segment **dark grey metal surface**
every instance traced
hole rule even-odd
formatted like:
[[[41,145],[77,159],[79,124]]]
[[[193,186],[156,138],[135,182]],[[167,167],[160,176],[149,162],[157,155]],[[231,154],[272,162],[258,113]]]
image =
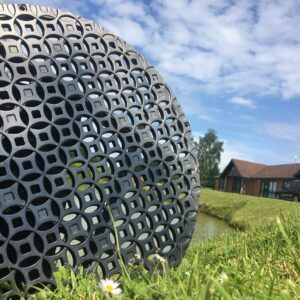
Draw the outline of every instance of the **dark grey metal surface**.
[[[119,240],[122,257],[126,264],[137,254],[141,255],[147,268],[152,269],[146,257],[158,253],[167,259],[172,266],[178,265],[189,243],[194,229],[199,193],[197,165],[190,126],[179,104],[166,83],[155,69],[147,63],[143,57],[122,40],[94,23],[58,10],[26,5],[1,5],[0,10],[0,246],[0,292],[6,296],[16,296],[19,289],[30,293],[34,290],[28,286],[54,285],[53,273],[59,265],[82,266],[92,270],[97,269],[105,278],[120,272],[116,248],[116,234]],[[113,219],[117,229],[114,233]]]

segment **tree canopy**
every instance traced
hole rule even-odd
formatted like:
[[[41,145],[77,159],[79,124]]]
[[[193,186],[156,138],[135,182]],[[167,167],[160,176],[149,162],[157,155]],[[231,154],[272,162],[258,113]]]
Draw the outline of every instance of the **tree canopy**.
[[[219,175],[219,165],[221,158],[221,154],[223,151],[223,142],[219,140],[216,131],[212,129],[208,129],[208,130],[204,136],[199,138],[199,142],[196,143],[197,147],[199,164],[200,174],[200,180],[201,186],[206,187],[214,187],[214,177]]]

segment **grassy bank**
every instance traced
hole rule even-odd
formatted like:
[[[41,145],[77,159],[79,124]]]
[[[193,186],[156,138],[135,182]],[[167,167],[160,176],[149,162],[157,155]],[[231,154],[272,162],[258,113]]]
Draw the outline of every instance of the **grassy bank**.
[[[129,270],[131,276],[122,275],[120,279],[122,292],[118,299],[163,299],[167,300],[176,299],[300,299],[300,268],[299,261],[300,223],[296,217],[284,220],[280,223],[275,223],[267,228],[263,227],[251,228],[244,232],[236,232],[196,244],[191,246],[178,269],[166,270],[163,275],[157,274],[151,275],[138,266]],[[94,276],[85,277],[82,275],[72,276],[65,269],[58,274],[59,290],[40,294],[36,299],[67,299],[71,300],[84,299],[107,299],[101,290],[99,285]]]
[[[282,200],[249,196],[237,194],[220,192],[208,189],[201,189],[201,197],[200,210],[204,212],[225,220],[231,225],[243,229],[249,228],[251,226],[269,225],[276,220],[276,217],[283,216],[287,217],[288,215],[296,213],[300,214],[300,203],[296,203]]]

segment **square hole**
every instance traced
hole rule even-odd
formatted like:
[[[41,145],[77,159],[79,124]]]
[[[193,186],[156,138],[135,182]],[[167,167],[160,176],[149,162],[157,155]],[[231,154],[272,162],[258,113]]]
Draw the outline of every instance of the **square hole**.
[[[120,103],[118,98],[115,98],[111,101],[115,104],[113,105],[119,105]]]
[[[5,100],[5,99],[9,99],[9,95],[7,91],[0,91],[0,99]]]
[[[40,67],[39,65],[40,72],[43,73],[47,73],[48,71],[48,69],[46,65],[41,65]]]
[[[51,164],[56,162],[56,158],[55,155],[51,155],[47,156],[47,159],[50,164]]]
[[[4,32],[8,32],[11,31],[11,28],[9,24],[2,24],[2,28]]]
[[[24,67],[17,67],[17,72],[20,74],[26,74],[26,71]]]
[[[95,226],[95,224],[99,224],[101,221],[99,217],[96,216],[92,218],[92,222]]]
[[[61,67],[62,70],[65,71],[69,70],[69,68],[68,64],[62,64]]]
[[[78,172],[77,174],[77,178],[80,180],[84,179],[85,177],[85,173],[83,172]]]
[[[101,61],[100,60],[99,65],[101,68],[106,68],[106,66],[105,62]]]
[[[95,146],[91,146],[89,147],[91,152],[93,153],[97,152],[97,147]]]
[[[15,142],[16,146],[21,146],[25,145],[25,141],[24,141],[23,137],[17,137],[19,138],[15,138]]]
[[[32,165],[30,161],[24,161],[22,164],[24,169],[27,170],[32,169]]]
[[[86,31],[91,31],[92,30],[92,26],[90,24],[86,24],[85,27]]]
[[[55,28],[53,24],[47,24],[47,27],[49,31],[55,31]]]
[[[62,50],[62,48],[60,44],[54,44],[53,47],[55,52],[61,52]]]
[[[0,176],[5,176],[7,173],[5,167],[1,167],[0,170]]]
[[[12,220],[12,221],[14,228],[21,227],[23,224],[22,218],[18,217],[20,218],[16,218]]]
[[[91,89],[94,89],[95,88],[95,84],[93,82],[89,82],[91,83],[88,83],[88,87]]]
[[[9,46],[9,49],[10,53],[18,53],[19,52],[17,47],[12,45],[13,46]]]
[[[76,92],[76,88],[75,84],[69,84],[68,87],[68,91],[71,92]]]
[[[34,51],[35,52],[41,52],[41,48],[40,45],[34,45],[32,46]]]
[[[85,196],[84,194],[84,198],[86,202],[90,202],[92,200],[92,196],[90,194],[86,194]]]
[[[106,83],[107,87],[111,87],[113,85],[111,80],[106,80]]]
[[[46,238],[49,244],[50,243],[56,242],[56,235],[53,233],[51,233],[47,235]]]
[[[7,122],[10,123],[15,123],[17,120],[15,115],[14,114],[10,114],[6,116]]]
[[[70,229],[73,235],[77,234],[79,232],[79,228],[78,224],[75,224],[71,226]]]
[[[64,128],[62,131],[63,135],[66,136],[70,136],[71,134],[70,130],[68,129],[70,128]]]
[[[54,110],[56,115],[62,115],[63,113],[63,112],[62,108],[58,107],[57,106]]]
[[[33,91],[30,89],[24,89],[24,95],[27,97],[32,97],[33,95]]]
[[[102,121],[102,124],[104,128],[108,128],[109,126],[109,122],[105,120],[106,121]]]
[[[92,48],[96,50],[100,48],[99,47],[97,43],[92,43]]]
[[[31,32],[35,31],[34,30],[33,26],[29,24],[26,24],[25,27],[26,31]]]
[[[86,253],[86,249],[82,248],[83,249],[78,250],[78,253],[79,257],[83,257],[86,256],[87,252]]]
[[[89,68],[88,67],[86,63],[81,63],[80,66],[81,64],[81,69],[85,70]]]
[[[42,141],[46,141],[50,138],[48,138],[48,134],[46,133],[40,133],[39,136],[40,140]]]
[[[38,211],[38,215],[41,220],[47,218],[48,216],[48,214],[47,209],[42,209]]]
[[[47,89],[49,93],[55,93],[56,91],[55,87],[51,86],[48,86]]]
[[[39,271],[36,269],[33,270],[28,273],[29,277],[30,280],[32,281],[38,279],[40,276]]]
[[[125,139],[129,142],[127,143],[132,143],[133,142],[133,138],[130,136],[129,136]]]
[[[74,31],[74,29],[73,25],[69,24],[68,23],[66,27],[68,31]]]
[[[64,185],[64,182],[62,178],[56,178],[54,181],[56,185],[56,186],[60,186]]]
[[[76,110],[79,111],[83,111],[84,109],[82,104],[77,104],[76,106]]]
[[[97,171],[99,174],[103,174],[104,172],[104,167],[103,166],[99,166],[98,168],[97,166]]]
[[[39,186],[40,185],[32,185],[30,188],[30,189],[33,194],[37,194],[37,193],[41,192],[41,190]]]
[[[30,244],[28,243],[26,243],[22,245],[21,244],[20,249],[22,254],[25,254],[30,252],[31,250]]]
[[[33,118],[40,118],[41,116],[41,115],[40,111],[36,110],[35,110],[31,112],[33,113],[32,114]]]
[[[114,141],[109,142],[108,144],[110,148],[114,148],[116,145]]]
[[[81,48],[80,44],[76,43],[74,45],[75,50],[81,50]]]
[[[63,204],[64,211],[65,210],[67,210],[71,208],[72,206],[71,202],[69,201],[65,201]]]
[[[3,195],[4,201],[6,202],[10,202],[14,200],[15,199],[13,193],[11,192],[9,193],[7,193]]]
[[[78,155],[76,150],[70,150],[69,153],[70,157],[73,158],[77,157]]]

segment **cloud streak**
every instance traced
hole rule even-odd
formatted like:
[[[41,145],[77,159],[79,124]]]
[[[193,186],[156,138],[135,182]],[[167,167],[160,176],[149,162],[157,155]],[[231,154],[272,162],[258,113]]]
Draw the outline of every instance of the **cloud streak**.
[[[240,97],[234,97],[230,99],[229,98],[228,102],[233,104],[246,107],[253,108],[253,109],[256,108],[255,102],[253,100]]]
[[[154,61],[165,74],[175,76],[194,79],[202,84],[202,88],[211,93],[235,93],[244,95],[255,92],[260,96],[271,95],[279,95],[285,99],[289,99],[300,95],[300,75],[298,71],[300,67],[299,45],[300,41],[299,31],[300,27],[299,18],[300,4],[296,1],[244,1],[232,2],[219,0],[212,2],[207,0],[199,1],[182,1],[160,0],[152,2],[148,5],[141,1],[93,0],[100,10],[93,16],[101,23],[112,29],[122,37],[141,49],[151,61]]]

